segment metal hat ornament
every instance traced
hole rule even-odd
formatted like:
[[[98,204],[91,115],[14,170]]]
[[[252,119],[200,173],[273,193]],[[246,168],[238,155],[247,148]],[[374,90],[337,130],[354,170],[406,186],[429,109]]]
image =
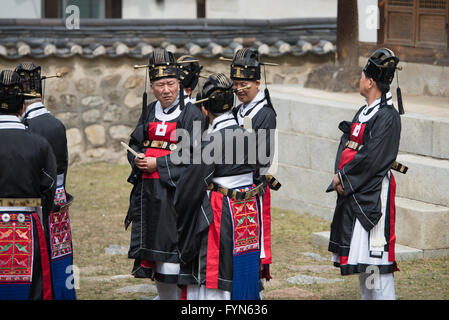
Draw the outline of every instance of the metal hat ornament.
[[[46,76],[47,75],[41,76],[41,67],[36,65],[32,62],[25,62],[20,64],[15,68],[15,72],[17,72],[20,77],[24,92],[30,95],[25,96],[25,100],[36,98],[37,93],[42,99],[44,99],[45,87],[45,81],[43,82],[41,81],[51,78],[62,78],[62,74],[59,72],[54,75]]]
[[[160,79],[169,77],[173,77],[180,81],[180,92],[184,91],[183,85],[180,76],[179,66],[190,63],[196,63],[200,61],[198,60],[176,61],[172,52],[166,50],[161,48],[157,48],[150,54],[149,59],[149,63],[146,65],[134,65],[134,69],[148,68],[148,75],[146,72],[145,81],[145,86],[143,95],[142,100],[142,113],[147,104],[147,76],[149,75],[151,81],[155,81]],[[184,108],[184,99],[180,99],[181,110]]]
[[[275,63],[261,62],[259,59],[259,53],[257,49],[251,48],[244,48],[236,51],[234,55],[233,59],[229,59],[222,57],[219,58],[220,61],[231,61],[231,69],[230,73],[231,79],[235,80],[250,81],[255,81],[260,80],[260,66],[264,66],[264,77],[265,87],[264,91],[268,106],[272,108],[276,116],[276,112],[271,102],[271,98],[269,92],[267,84],[266,75],[266,71],[265,66],[278,66],[280,65]]]
[[[20,76],[15,71],[9,70],[4,70],[0,72],[0,112],[5,113],[18,113],[23,106],[25,95],[31,95],[23,93],[23,87],[20,81]]]
[[[200,77],[200,73],[203,68],[197,61],[193,56],[185,55],[180,57],[177,61],[179,64],[179,68],[181,73],[180,78],[182,83],[185,88],[189,88],[193,91],[197,86],[199,77]]]

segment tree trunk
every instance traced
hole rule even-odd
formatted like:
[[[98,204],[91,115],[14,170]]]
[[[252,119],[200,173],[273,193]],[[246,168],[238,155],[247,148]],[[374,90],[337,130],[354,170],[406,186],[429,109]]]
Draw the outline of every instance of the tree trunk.
[[[344,66],[354,66],[358,65],[359,52],[358,51],[358,19],[357,0],[338,0],[337,25],[337,63]]]

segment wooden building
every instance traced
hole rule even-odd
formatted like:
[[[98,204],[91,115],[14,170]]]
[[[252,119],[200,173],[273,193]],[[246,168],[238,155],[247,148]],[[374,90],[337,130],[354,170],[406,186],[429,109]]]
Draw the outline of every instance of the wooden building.
[[[449,0],[377,0],[379,15],[377,34],[377,43],[360,42],[358,35],[358,19],[357,0],[339,0],[338,7],[337,30],[337,55],[340,62],[348,64],[358,64],[358,56],[367,56],[375,49],[381,47],[388,47],[400,55],[402,61],[422,63],[445,66],[449,66]]]

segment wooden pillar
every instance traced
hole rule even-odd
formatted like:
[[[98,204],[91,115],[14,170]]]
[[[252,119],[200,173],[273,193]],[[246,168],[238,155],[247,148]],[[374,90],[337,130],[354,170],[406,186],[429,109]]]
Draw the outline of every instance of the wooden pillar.
[[[358,19],[357,0],[338,0],[337,23],[337,62],[342,65],[358,65],[358,60],[359,56],[358,49]]]

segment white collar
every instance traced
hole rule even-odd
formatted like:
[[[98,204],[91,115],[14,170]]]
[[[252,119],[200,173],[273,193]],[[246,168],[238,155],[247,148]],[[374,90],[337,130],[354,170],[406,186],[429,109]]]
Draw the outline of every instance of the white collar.
[[[237,123],[234,116],[232,112],[228,112],[217,117],[213,120],[210,129],[211,127],[211,132],[214,132],[232,125],[237,125]]]
[[[156,102],[155,109],[155,115],[157,119],[164,121],[168,121],[172,120],[176,118],[180,115],[181,111],[179,107],[179,94],[177,98],[170,106],[166,107],[168,108],[163,109],[159,100]],[[170,113],[167,113],[171,110],[177,107],[178,109]]]
[[[24,130],[25,128],[25,126],[20,120],[17,116],[13,115],[0,115],[0,129],[20,129]]]
[[[31,119],[45,113],[49,113],[49,112],[45,107],[41,101],[30,104],[29,107],[28,105],[25,111],[21,116],[20,118],[22,121],[26,118],[27,119]],[[35,109],[40,109],[35,111],[34,112]]]
[[[360,113],[359,116],[359,122],[362,123],[369,121],[372,117],[376,114],[380,107],[382,97],[381,97],[372,102],[369,106],[366,100],[366,105]],[[392,105],[392,94],[390,91],[386,93],[386,102],[388,105]]]
[[[253,100],[249,103],[245,105],[246,104],[242,104],[242,105],[239,112],[242,116],[244,112],[245,112],[253,107],[265,98],[265,94],[263,90],[259,90],[259,91]]]

